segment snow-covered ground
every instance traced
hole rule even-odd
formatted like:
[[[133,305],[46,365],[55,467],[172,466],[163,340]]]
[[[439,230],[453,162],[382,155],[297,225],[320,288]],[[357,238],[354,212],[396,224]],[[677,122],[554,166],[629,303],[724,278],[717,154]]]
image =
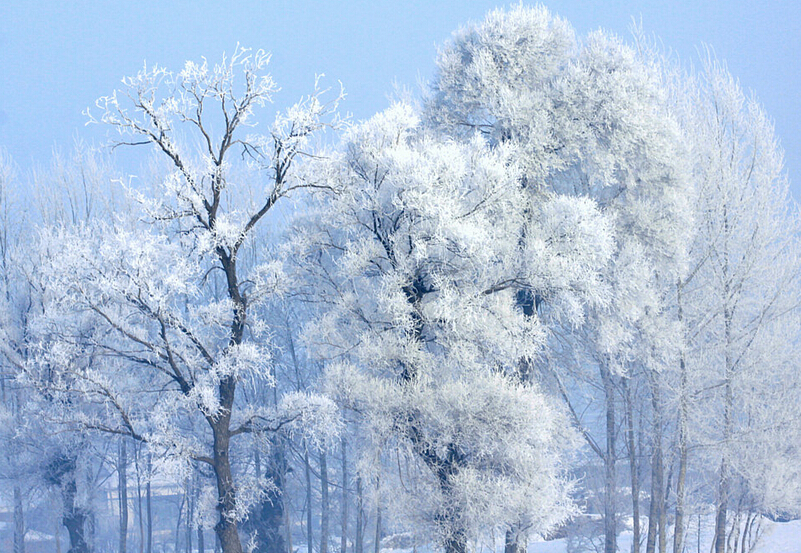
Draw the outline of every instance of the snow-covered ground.
[[[797,520],[784,523],[774,523],[770,522],[766,525],[766,529],[761,540],[757,543],[756,553],[801,553],[801,521]]]
[[[762,525],[762,532],[755,548],[751,553],[801,553],[801,520],[779,523],[763,518]],[[547,541],[532,539],[529,543],[527,553],[568,553],[567,539],[558,539]],[[394,543],[384,543],[381,549],[381,553],[432,553],[430,547],[418,547],[416,550],[410,547],[399,547]],[[631,531],[623,531],[618,537],[618,552],[623,553],[630,553],[633,535]],[[700,553],[708,553],[710,549],[711,535],[702,532],[700,543]],[[697,538],[689,536],[685,548],[685,553],[695,553],[699,551]],[[492,549],[485,546],[478,549],[477,553],[492,553]],[[296,549],[296,551],[305,551],[305,546]],[[584,549],[588,553],[596,553],[591,549]]]
[[[801,553],[801,520],[779,523],[764,519],[763,524],[763,532],[757,543],[753,553]],[[567,546],[565,538],[549,541],[533,542],[529,544],[528,553],[567,553]],[[631,551],[632,532],[622,532],[617,540],[620,553],[627,553]],[[690,539],[685,549],[686,553],[697,553],[697,542]],[[701,547],[701,553],[709,552],[709,541],[702,538]]]

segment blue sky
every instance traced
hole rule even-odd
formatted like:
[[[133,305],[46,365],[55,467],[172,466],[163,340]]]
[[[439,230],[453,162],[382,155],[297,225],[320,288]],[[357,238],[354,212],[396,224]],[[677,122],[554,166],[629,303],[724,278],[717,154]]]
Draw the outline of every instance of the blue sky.
[[[395,84],[413,88],[433,75],[436,50],[460,24],[480,20],[489,9],[506,4],[498,1],[405,1],[242,0],[235,2],[193,0],[111,2],[103,0],[8,0],[0,3],[0,146],[6,149],[23,169],[48,162],[54,145],[68,151],[76,134],[90,141],[102,139],[98,128],[86,127],[82,111],[98,98],[118,87],[121,77],[135,73],[145,60],[179,70],[185,60],[206,56],[211,62],[240,44],[273,52],[272,73],[282,90],[275,99],[277,109],[292,103],[311,89],[316,73],[325,73],[331,83],[342,82],[348,95],[343,107],[360,120],[385,107]],[[654,33],[685,60],[694,60],[699,45],[710,44],[746,89],[753,90],[774,120],[783,147],[795,197],[801,199],[801,63],[801,4],[797,0],[747,1],[676,0],[672,2],[609,0],[561,0],[544,3],[554,12],[568,19],[580,34],[601,27],[625,36],[632,17],[640,18],[647,33]]]

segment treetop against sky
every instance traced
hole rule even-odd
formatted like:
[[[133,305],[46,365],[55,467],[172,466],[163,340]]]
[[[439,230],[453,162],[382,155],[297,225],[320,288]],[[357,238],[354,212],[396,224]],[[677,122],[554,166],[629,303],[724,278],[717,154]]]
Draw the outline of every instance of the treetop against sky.
[[[0,143],[22,167],[48,163],[54,146],[68,151],[75,136],[101,143],[106,129],[85,126],[86,118],[82,113],[96,98],[118,88],[120,76],[134,74],[145,61],[172,68],[181,67],[185,59],[218,59],[220,52],[232,52],[236,43],[273,52],[270,70],[282,89],[274,98],[279,109],[295,103],[314,81],[315,75],[325,73],[328,84],[335,86],[341,81],[348,96],[342,107],[357,119],[364,119],[385,107],[396,85],[418,91],[420,83],[432,79],[436,52],[459,26],[482,19],[488,10],[507,4],[496,0],[423,2],[355,1],[332,3],[314,0],[260,2],[248,0],[232,3],[180,0],[166,3],[149,0],[125,4],[85,0],[67,2],[35,0],[3,3],[0,9]],[[710,44],[747,91],[753,90],[773,119],[786,153],[786,162],[791,181],[801,182],[801,99],[796,93],[801,81],[801,68],[795,51],[801,37],[801,10],[795,1],[781,0],[769,3],[694,1],[669,2],[624,0],[600,5],[589,0],[563,0],[546,3],[550,10],[568,20],[580,34],[601,27],[627,37],[632,17],[640,19],[646,33],[653,33],[686,62],[697,59],[697,49],[703,44]],[[799,198],[798,184],[793,193]]]

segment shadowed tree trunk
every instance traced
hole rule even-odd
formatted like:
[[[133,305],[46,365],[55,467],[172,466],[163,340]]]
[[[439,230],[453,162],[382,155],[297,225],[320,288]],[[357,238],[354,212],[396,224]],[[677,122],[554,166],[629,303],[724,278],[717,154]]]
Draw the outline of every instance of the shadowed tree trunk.
[[[24,514],[21,489],[19,485],[15,485],[13,489],[14,509],[14,524],[13,549],[14,553],[25,553],[24,537],[25,533]]]
[[[673,463],[671,462],[667,477],[667,482],[663,489],[663,493],[659,515],[659,549],[660,553],[666,553],[667,545],[667,506],[669,501],[670,491],[672,487],[673,469]],[[663,471],[664,469],[664,461],[663,463]]]
[[[307,553],[314,553],[313,548],[312,514],[312,499],[311,476],[311,468],[309,462],[308,448],[304,452],[304,462],[306,485],[307,519]]]
[[[181,495],[181,499],[180,503],[178,507],[178,515],[174,533],[173,533],[175,540],[174,547],[174,551],[177,553],[179,552],[180,542],[180,534],[181,524],[184,517],[184,510],[186,503],[186,495],[185,491]]]
[[[151,483],[152,475],[152,460],[151,453],[148,451],[147,464],[146,498],[147,532],[147,544],[146,549],[147,553],[152,553],[152,538],[153,534],[152,519]]]
[[[64,513],[62,519],[63,524],[67,529],[70,539],[70,548],[67,553],[89,553],[89,547],[86,540],[85,527],[87,521],[87,517],[84,510],[76,506],[76,502],[77,488],[73,472],[64,485],[62,493],[64,509]]]
[[[229,456],[230,444],[230,419],[236,383],[234,377],[226,377],[219,385],[223,407],[221,415],[211,423],[214,442],[213,453],[213,465],[219,501],[217,508],[220,514],[215,530],[219,538],[224,553],[243,553],[236,522],[230,515],[236,511],[236,496]]]
[[[605,465],[604,510],[604,534],[605,538],[604,553],[617,553],[617,545],[616,511],[615,504],[616,480],[615,462],[616,458],[615,435],[615,394],[613,377],[607,365],[603,364],[600,368],[604,388],[606,409],[606,449],[604,457]]]
[[[56,553],[61,553],[61,526],[60,521],[57,520],[55,523],[55,529],[54,533],[55,539]]]
[[[86,538],[86,529],[87,515],[85,511],[76,505],[77,488],[76,477],[76,458],[72,455],[61,453],[48,464],[46,478],[50,483],[59,487],[61,491],[62,501],[62,523],[68,531],[70,542],[70,547],[67,553],[89,553],[89,548]]]
[[[245,526],[247,533],[256,535],[253,540],[254,546],[253,553],[287,553],[284,529],[285,515],[284,492],[287,468],[284,453],[284,446],[283,439],[277,435],[273,435],[270,439],[269,455],[263,473],[266,479],[275,485],[267,491],[264,498],[257,504],[251,512]]]
[[[288,498],[285,498],[286,501],[284,511],[284,526],[285,536],[286,552],[290,553],[294,553],[293,543],[292,538],[292,527],[289,513],[290,509],[289,507]]]
[[[680,400],[678,429],[679,433],[678,442],[679,464],[676,493],[676,501],[673,549],[673,553],[682,553],[684,536],[685,496],[687,465],[688,460],[687,445],[687,418],[688,414],[687,395],[688,378],[683,346],[680,352],[679,366],[680,370]],[[677,285],[677,299],[678,319],[679,323],[683,324],[682,287],[680,279]]]
[[[136,447],[134,451],[134,462],[136,475],[137,503],[137,514],[139,534],[139,553],[144,553],[145,543],[145,538],[143,508],[142,494],[141,469],[139,461],[139,456],[141,452],[140,448]]]
[[[539,308],[543,301],[540,295],[534,293],[528,289],[521,289],[516,292],[515,301],[518,308],[520,308],[525,316],[530,318],[539,312]],[[518,524],[514,524],[505,532],[505,544],[504,549],[505,553],[525,553],[527,546],[527,537],[525,533]],[[532,364],[528,359],[524,358],[518,361],[516,373],[517,380],[523,383],[531,383],[533,380],[533,369]]]
[[[361,476],[359,475],[356,480],[357,496],[357,507],[356,532],[355,553],[364,553],[364,504],[363,485]]]
[[[665,529],[660,527],[660,522],[664,523],[664,476],[662,442],[662,427],[660,397],[657,383],[652,379],[651,383],[652,389],[652,400],[654,423],[654,442],[652,458],[652,469],[651,498],[649,510],[649,522],[646,553],[654,553],[657,543],[657,537],[660,536],[660,549],[665,539],[661,536]]]
[[[129,513],[128,508],[127,481],[127,450],[126,439],[120,439],[117,471],[118,473],[118,496],[120,512],[119,529],[119,553],[126,553],[127,549],[127,534]]]
[[[523,541],[518,534],[519,534],[519,529],[517,526],[507,529],[505,535],[505,540],[504,553],[524,553]]]
[[[728,487],[727,476],[728,468],[725,459],[721,462],[720,473],[720,477],[718,485],[718,502],[715,523],[715,528],[714,549],[715,553],[725,553],[726,549],[726,525],[728,497]]]
[[[196,495],[194,478],[188,478],[186,482],[186,503],[187,507],[186,524],[186,542],[185,546],[186,553],[192,553],[193,530],[195,499]]]
[[[631,483],[633,537],[632,542],[632,553],[639,553],[640,547],[640,507],[639,496],[640,492],[639,483],[639,477],[635,443],[635,435],[633,415],[633,403],[628,379],[623,379],[622,383],[625,391],[627,432],[626,441],[629,460],[630,475]]]
[[[727,457],[729,452],[725,449],[729,446],[732,430],[733,390],[732,386],[733,366],[732,350],[733,344],[732,328],[733,310],[730,304],[732,288],[731,273],[729,262],[728,238],[730,234],[730,228],[728,206],[724,202],[723,209],[723,226],[722,265],[721,271],[722,285],[724,336],[724,369],[725,395],[724,399],[723,444],[724,448],[721,459],[717,498],[717,509],[715,527],[715,553],[726,553],[726,525],[729,494],[729,470]]]
[[[380,502],[381,501],[377,501],[376,512],[375,536],[374,541],[374,553],[380,553],[381,549],[382,516]]]
[[[443,451],[433,448],[426,441],[414,414],[409,414],[407,419],[408,427],[407,434],[415,452],[427,466],[437,480],[439,488],[444,497],[450,497],[452,493],[452,480],[458,473],[464,459],[453,444],[447,444]],[[466,553],[467,532],[461,526],[454,513],[440,512],[435,515],[436,524],[443,530],[445,553]],[[417,341],[422,342],[423,320],[421,303],[425,294],[431,290],[423,275],[418,274],[412,282],[403,287],[403,292],[408,303],[412,305],[413,335]],[[402,382],[411,383],[416,379],[416,369],[412,366],[404,366],[401,376]],[[377,535],[380,525],[380,507],[377,514]],[[380,544],[376,542],[376,553],[378,553]]]
[[[340,553],[347,553],[347,540],[348,518],[348,494],[347,489],[348,481],[347,458],[347,443],[344,436],[341,441],[342,460],[341,463],[341,475],[342,479],[341,484],[341,524]]]
[[[321,508],[320,531],[320,542],[319,553],[328,553],[329,511],[329,482],[327,466],[327,456],[324,450],[320,452],[320,473],[321,495]]]

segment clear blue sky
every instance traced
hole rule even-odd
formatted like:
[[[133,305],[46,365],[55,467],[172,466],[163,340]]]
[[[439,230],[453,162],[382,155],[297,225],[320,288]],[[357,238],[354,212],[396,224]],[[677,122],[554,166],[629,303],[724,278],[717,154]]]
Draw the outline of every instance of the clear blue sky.
[[[342,80],[348,96],[343,107],[360,120],[385,107],[394,82],[415,88],[420,80],[432,77],[436,50],[460,24],[480,20],[489,9],[505,4],[497,0],[398,1],[240,0],[235,2],[196,0],[129,1],[83,0],[3,0],[0,4],[0,143],[23,169],[49,160],[54,144],[67,151],[76,133],[90,140],[99,139],[98,129],[84,127],[82,111],[99,97],[118,87],[121,76],[134,74],[145,60],[179,70],[185,59],[218,59],[223,51],[231,52],[237,43],[273,52],[272,72],[282,90],[276,99],[277,108],[288,105],[310,90],[315,73],[324,73],[333,81]],[[685,60],[694,59],[697,45],[709,43],[746,88],[754,91],[772,117],[784,148],[795,197],[801,199],[801,4],[796,0],[748,1],[676,0],[671,2],[612,0],[561,0],[544,3],[553,11],[569,20],[581,35],[600,26],[626,36],[632,16],[641,18],[646,32],[654,33]]]

